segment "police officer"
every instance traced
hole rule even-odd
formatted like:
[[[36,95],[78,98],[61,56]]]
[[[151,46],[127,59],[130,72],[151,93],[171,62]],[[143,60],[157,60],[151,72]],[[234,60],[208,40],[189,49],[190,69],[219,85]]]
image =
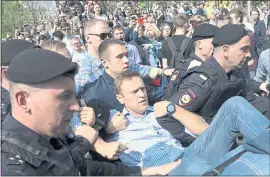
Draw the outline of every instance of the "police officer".
[[[83,157],[90,149],[92,144],[96,141],[97,133],[94,129],[86,125],[82,126],[75,131],[76,136],[71,140],[63,136],[66,132],[74,111],[81,111],[75,97],[75,89],[74,76],[77,70],[77,64],[69,61],[63,56],[51,51],[40,49],[30,49],[20,53],[14,57],[7,71],[7,78],[10,82],[10,94],[12,109],[3,123],[1,149],[1,175],[26,175],[49,175],[64,176],[71,175],[75,176],[82,175],[141,175],[167,175],[178,163],[173,163],[162,166],[145,169],[138,167],[128,167],[119,162],[114,164],[92,161],[91,156]]]
[[[244,26],[228,24],[218,29],[213,39],[214,51],[213,57],[208,60],[201,65],[190,69],[182,79],[177,89],[177,93],[175,93],[168,99],[171,101],[190,111],[200,114],[209,123],[213,120],[211,119],[216,113],[222,104],[229,98],[233,96],[239,95],[245,98],[264,115],[269,118],[269,101],[261,97],[257,96],[249,90],[241,72],[239,72],[239,68],[243,67],[247,57],[250,57],[249,47],[250,45],[249,38],[245,30]]]
[[[199,66],[205,61],[212,55],[213,49],[212,41],[218,27],[215,26],[210,24],[205,23],[196,28],[193,34],[192,39],[194,42],[195,47],[195,51],[191,53],[189,58],[183,61],[181,65],[179,65],[179,68],[176,68],[173,74],[167,87],[164,92],[164,96],[163,97],[165,100],[170,98],[171,97],[173,93],[177,92],[176,87],[177,89],[177,86],[180,82],[181,78],[183,77],[187,70],[195,66]]]
[[[9,86],[8,81],[6,78],[6,73],[12,58],[22,51],[26,50],[27,49],[32,48],[35,46],[33,44],[27,41],[14,39],[15,40],[9,40],[2,43],[2,48],[1,65],[2,63],[1,70],[1,123],[9,112],[10,112],[11,108],[9,94]]]

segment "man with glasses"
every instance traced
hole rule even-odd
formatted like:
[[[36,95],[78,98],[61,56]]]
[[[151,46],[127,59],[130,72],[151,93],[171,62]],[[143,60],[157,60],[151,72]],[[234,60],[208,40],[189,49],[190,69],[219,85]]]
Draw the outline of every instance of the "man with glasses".
[[[77,63],[80,67],[81,65],[81,63],[84,58],[86,53],[80,40],[78,37],[72,37],[71,42],[73,53],[71,54],[72,56],[72,61]]]
[[[82,66],[79,71],[77,75],[75,76],[76,88],[76,93],[77,95],[82,91],[84,86],[88,83],[94,82],[94,81],[98,79],[99,76],[103,74],[104,69],[102,65],[101,64],[98,53],[98,48],[100,44],[104,39],[108,38],[110,34],[110,30],[108,25],[106,21],[95,19],[90,21],[85,25],[84,30],[85,39],[87,42],[87,53],[85,56],[84,60],[82,62]],[[166,71],[158,68],[150,67],[152,66],[136,65],[129,65],[130,69],[133,71],[137,71],[143,76],[150,75],[154,78],[158,76],[159,75],[164,75],[165,72],[167,76],[172,74],[172,70],[166,70]]]

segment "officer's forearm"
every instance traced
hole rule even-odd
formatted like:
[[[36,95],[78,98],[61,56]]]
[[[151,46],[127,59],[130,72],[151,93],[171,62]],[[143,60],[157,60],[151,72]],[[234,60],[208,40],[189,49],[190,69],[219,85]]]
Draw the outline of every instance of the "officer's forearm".
[[[100,137],[98,137],[96,141],[93,145],[91,149],[92,150],[99,153],[98,151],[103,148],[105,147],[103,146],[107,143]]]
[[[184,109],[177,105],[176,106],[176,110],[174,114],[172,116],[185,126],[187,129],[195,135],[199,135],[205,131],[208,127],[208,125],[203,118],[195,114]]]

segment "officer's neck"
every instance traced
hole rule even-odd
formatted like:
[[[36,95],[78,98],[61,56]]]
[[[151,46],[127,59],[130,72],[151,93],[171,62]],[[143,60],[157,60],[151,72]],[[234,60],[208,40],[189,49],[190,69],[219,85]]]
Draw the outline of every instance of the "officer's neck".
[[[2,87],[8,91],[9,91],[9,82],[5,79],[2,77],[1,80],[1,87]]]
[[[213,56],[219,64],[223,69],[225,72],[226,73],[228,73],[232,71],[232,70],[229,66],[226,61],[228,61],[224,58],[222,58],[222,57],[215,54]]]
[[[196,52],[194,52],[196,56],[200,58],[201,60],[205,61],[210,57],[202,55],[201,53],[196,50],[194,51]]]

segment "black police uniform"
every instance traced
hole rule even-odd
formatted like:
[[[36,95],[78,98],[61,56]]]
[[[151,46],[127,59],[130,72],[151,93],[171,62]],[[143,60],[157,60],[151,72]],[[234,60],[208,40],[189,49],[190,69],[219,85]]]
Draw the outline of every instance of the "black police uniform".
[[[5,89],[2,86],[1,89],[1,121],[2,123],[8,113],[11,112],[11,105],[9,96],[9,92]]]
[[[18,121],[12,115],[8,114],[8,118],[4,120],[1,138],[1,153],[2,157],[1,162],[2,163],[1,170],[1,175],[25,175],[23,176],[32,175],[65,176],[70,175],[74,176],[83,175],[140,175],[140,167],[128,167],[120,163],[114,163],[116,164],[92,161],[91,156],[88,154],[85,158],[85,155],[91,148],[89,141],[82,137],[78,136],[71,139],[63,136],[59,138],[47,137],[42,136],[25,126]],[[7,78],[14,83],[35,84],[42,83],[50,80],[58,76],[67,76],[74,75],[77,69],[77,64],[71,62],[63,56],[51,51],[40,49],[30,49],[20,53],[14,58],[9,67],[7,73]]]
[[[192,52],[189,57],[185,60],[179,62],[181,63],[178,68],[176,68],[166,88],[165,89],[163,99],[165,100],[169,99],[172,95],[173,93],[177,92],[176,88],[179,83],[181,79],[185,74],[188,69],[189,68],[200,65],[202,62],[203,64],[203,60],[196,55],[195,52]],[[215,26],[210,24],[203,24],[196,28],[193,34],[192,39],[194,42],[198,40],[213,38],[215,34],[218,27]]]
[[[35,46],[31,43],[27,41],[22,40],[12,39],[13,40],[9,40],[2,43],[2,51],[1,62],[2,66],[9,66],[10,63],[14,57],[15,56],[19,53],[27,49],[34,48]],[[3,121],[9,112],[11,112],[11,107],[9,95],[9,91],[2,87],[1,88],[1,122],[3,122]]]
[[[229,73],[225,73],[224,69],[220,65],[214,57],[205,62],[201,66],[195,67],[190,69],[182,79],[180,83],[177,87],[177,93],[174,93],[172,97],[169,100],[192,112],[198,113],[205,118],[208,123],[212,122],[212,118],[217,112],[223,103],[228,99],[233,96],[239,95],[244,97],[248,101],[262,113],[269,118],[269,100],[255,95],[250,89],[247,85],[242,73],[238,70],[234,70]],[[220,30],[215,36],[213,42],[214,45],[231,44],[236,42],[246,35],[245,31],[243,26],[239,25],[225,25]],[[227,32],[231,33],[234,32],[231,36],[233,38],[224,38],[224,34],[226,36]],[[225,30],[225,34],[223,33]]]

